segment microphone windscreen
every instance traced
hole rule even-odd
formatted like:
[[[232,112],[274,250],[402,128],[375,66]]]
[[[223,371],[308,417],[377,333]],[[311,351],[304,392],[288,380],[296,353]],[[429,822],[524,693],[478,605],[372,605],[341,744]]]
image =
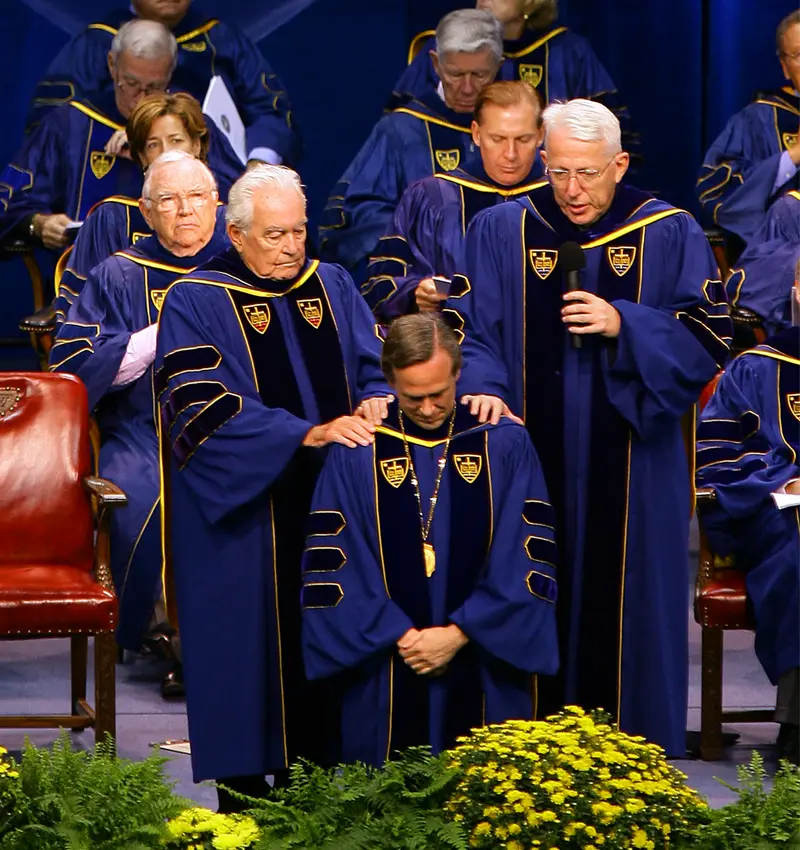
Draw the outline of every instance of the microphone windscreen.
[[[561,270],[562,274],[567,272],[580,270],[586,267],[586,262],[584,249],[576,242],[572,241],[566,241],[559,247],[558,264]]]

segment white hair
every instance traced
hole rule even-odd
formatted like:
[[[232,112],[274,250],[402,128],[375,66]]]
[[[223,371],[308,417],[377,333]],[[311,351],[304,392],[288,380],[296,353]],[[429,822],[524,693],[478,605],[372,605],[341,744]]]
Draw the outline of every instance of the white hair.
[[[446,54],[455,53],[475,53],[488,48],[497,64],[503,60],[502,25],[490,12],[476,9],[460,9],[443,16],[436,29],[436,53],[441,57]]]
[[[142,197],[149,207],[152,201],[151,191],[155,173],[164,167],[174,163],[196,163],[205,176],[212,191],[217,191],[217,185],[214,175],[204,163],[186,151],[180,150],[172,150],[161,154],[147,169],[142,192]]]
[[[622,150],[620,124],[615,115],[605,105],[586,99],[575,99],[570,101],[551,103],[544,111],[542,116],[545,129],[545,151],[550,133],[557,128],[566,128],[570,138],[588,142],[602,141],[608,146],[609,152],[618,153]]]
[[[122,52],[135,57],[151,61],[169,57],[171,61],[171,71],[174,71],[177,62],[178,46],[174,35],[160,22],[142,19],[134,19],[123,24],[119,29],[113,39],[110,52],[115,65]]]
[[[303,186],[298,173],[287,167],[267,164],[259,164],[250,169],[234,183],[230,190],[226,212],[226,223],[234,226],[246,234],[252,225],[254,209],[254,196],[257,190],[263,187],[270,191],[287,190],[297,191],[305,203],[306,199]]]

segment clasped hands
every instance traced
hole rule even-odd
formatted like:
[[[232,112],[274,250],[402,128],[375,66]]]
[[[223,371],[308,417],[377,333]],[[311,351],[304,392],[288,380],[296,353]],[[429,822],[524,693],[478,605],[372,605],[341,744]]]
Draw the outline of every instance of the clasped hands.
[[[459,650],[470,641],[457,625],[451,624],[443,627],[435,627],[419,630],[413,628],[407,631],[397,642],[399,654],[406,664],[418,675],[435,676],[444,673],[447,666]]]

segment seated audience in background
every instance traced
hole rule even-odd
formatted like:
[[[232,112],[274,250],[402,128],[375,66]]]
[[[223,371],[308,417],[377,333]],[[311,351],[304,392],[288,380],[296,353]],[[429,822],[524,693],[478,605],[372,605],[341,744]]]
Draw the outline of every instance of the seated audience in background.
[[[523,80],[538,90],[546,105],[550,102],[580,98],[593,99],[606,105],[619,119],[622,127],[623,145],[628,151],[638,151],[639,143],[631,133],[629,115],[611,78],[596,56],[588,40],[555,23],[558,16],[558,0],[476,0],[476,8],[491,12],[503,26],[503,62],[498,74],[499,80]],[[439,78],[432,57],[435,46],[433,34],[421,33],[412,45],[415,56],[409,56],[409,65],[397,81],[389,107],[393,108],[438,86]]]
[[[794,325],[736,358],[719,380],[714,393],[703,412],[697,434],[697,487],[712,487],[716,498],[702,511],[703,526],[716,556],[734,556],[738,566],[746,570],[747,591],[756,620],[755,649],[766,675],[778,689],[775,720],[780,724],[779,757],[800,764],[800,593],[800,469],[798,462],[800,447],[800,282],[792,291]],[[800,280],[800,264],[794,274]]]
[[[493,81],[502,59],[501,26],[490,13],[473,10],[459,10],[444,17],[437,28],[435,62],[442,80],[439,89],[424,94],[381,119],[334,189],[326,206],[320,231],[320,253],[326,259],[352,269],[365,260],[388,229],[395,210],[405,190],[415,181],[439,171],[455,171],[472,150],[471,124],[473,110],[480,91]]]
[[[723,287],[705,233],[689,214],[622,182],[629,160],[621,146],[619,122],[607,108],[593,101],[576,100],[546,108],[543,158],[550,181],[523,199],[484,210],[475,217],[465,239],[464,277],[456,276],[447,304],[464,327],[462,391],[500,396],[524,421],[541,461],[555,517],[560,556],[559,599],[561,673],[556,682],[543,681],[539,693],[549,711],[567,703],[610,710],[624,732],[642,735],[676,758],[685,754],[688,689],[688,543],[691,485],[680,420],[727,359],[731,325]]]
[[[745,244],[749,244],[762,224],[768,208],[779,196],[792,189],[799,189],[800,143],[798,132],[800,119],[800,10],[795,10],[782,20],[777,29],[777,48],[782,70],[789,84],[776,91],[760,93],[755,100],[732,118],[707,152],[697,184],[698,197],[708,220],[737,236]]]
[[[381,766],[396,750],[429,744],[436,754],[474,727],[512,719],[535,719],[535,674],[554,674],[559,665],[555,616],[557,554],[552,512],[538,458],[523,427],[504,417],[497,426],[484,425],[455,399],[462,354],[455,333],[436,315],[398,317],[391,325],[382,352],[382,369],[397,398],[369,447],[331,447],[314,496],[303,563],[303,652],[307,674],[312,680],[344,674],[341,687],[343,761]]]
[[[191,0],[132,0],[131,4],[123,4],[73,38],[54,59],[37,87],[28,117],[29,126],[39,123],[52,107],[54,101],[63,103],[107,87],[107,58],[113,39],[124,24],[135,17],[159,22],[171,30],[179,44],[178,59],[172,82],[175,89],[187,92],[203,104],[212,76],[221,76],[246,127],[248,159],[277,163],[297,161],[299,141],[291,123],[291,107],[284,87],[256,46],[244,33],[191,5]]]
[[[21,149],[0,176],[0,200],[3,210],[0,220],[0,242],[20,238],[52,250],[62,249],[70,239],[66,227],[73,221],[82,221],[97,202],[112,195],[139,196],[142,184],[142,168],[131,159],[108,152],[106,148],[145,94],[166,89],[177,60],[177,45],[171,33],[159,22],[135,20],[122,27],[113,40],[106,70],[113,85],[100,92],[83,95],[49,113],[25,141]]]
[[[214,178],[206,166],[186,152],[174,151],[162,155],[149,169],[140,202],[141,213],[154,234],[104,261],[92,271],[58,332],[50,357],[50,369],[77,374],[85,383],[100,431],[99,473],[121,487],[129,497],[127,507],[113,515],[111,534],[112,573],[119,602],[117,641],[122,648],[140,650],[162,591],[162,566],[159,456],[152,368],[159,310],[169,285],[228,246],[223,229],[215,232],[217,193]],[[179,670],[165,683],[170,687]]]
[[[757,232],[750,245],[741,255],[726,284],[729,300],[733,308],[744,308],[756,314],[761,320],[767,334],[772,335],[791,326],[791,297],[795,264],[800,258],[800,192],[792,189],[770,207],[763,225]]]
[[[172,150],[183,150],[195,156],[208,165],[217,182],[219,199],[226,203],[229,189],[244,169],[224,135],[218,130],[213,120],[204,118],[200,105],[191,95],[160,93],[145,98],[136,106],[124,130],[125,147],[120,155],[127,156],[144,170],[163,153]],[[138,199],[113,194],[94,206],[84,222],[66,260],[66,266],[60,278],[56,301],[56,322],[63,321],[70,306],[79,293],[89,272],[106,258],[150,234],[150,230],[139,208]]]
[[[445,291],[438,291],[433,276],[451,278],[456,273],[466,229],[474,216],[483,209],[523,195],[536,186],[544,171],[536,154],[543,137],[540,101],[535,91],[524,82],[496,82],[483,89],[476,102],[471,135],[480,155],[474,155],[460,168],[417,181],[406,190],[395,213],[389,234],[380,240],[367,270],[370,276],[361,291],[378,320],[387,322],[396,316],[420,310],[436,310],[447,296]]]
[[[323,452],[314,451],[333,442],[369,445],[386,409],[388,388],[380,371],[380,343],[368,308],[344,269],[306,258],[306,200],[297,174],[283,167],[257,165],[231,188],[226,216],[232,248],[171,287],[161,309],[155,379],[161,414],[169,552],[176,593],[195,781],[218,778],[229,787],[256,795],[266,793],[265,774],[275,774],[277,784],[287,781],[289,764],[301,755],[325,764],[338,758],[335,720],[329,716],[325,690],[307,684],[300,660],[300,563],[304,546],[304,529]],[[221,810],[244,805],[219,792]],[[371,421],[354,414],[361,409]]]

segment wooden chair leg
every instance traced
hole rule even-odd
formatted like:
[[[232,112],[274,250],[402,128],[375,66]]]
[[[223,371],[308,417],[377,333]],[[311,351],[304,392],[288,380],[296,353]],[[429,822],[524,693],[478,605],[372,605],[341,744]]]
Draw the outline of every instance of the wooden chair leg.
[[[115,742],[116,734],[116,647],[114,633],[104,633],[95,636],[95,710],[96,714],[95,727],[96,741],[102,741],[108,733]]]
[[[71,709],[73,714],[81,713],[80,704],[86,702],[87,685],[88,639],[87,635],[73,635],[70,639],[71,643],[70,652],[71,680]]]
[[[723,753],[722,736],[722,694],[723,672],[723,630],[702,627],[701,659],[701,741],[700,748],[701,758],[707,761],[720,759]]]

